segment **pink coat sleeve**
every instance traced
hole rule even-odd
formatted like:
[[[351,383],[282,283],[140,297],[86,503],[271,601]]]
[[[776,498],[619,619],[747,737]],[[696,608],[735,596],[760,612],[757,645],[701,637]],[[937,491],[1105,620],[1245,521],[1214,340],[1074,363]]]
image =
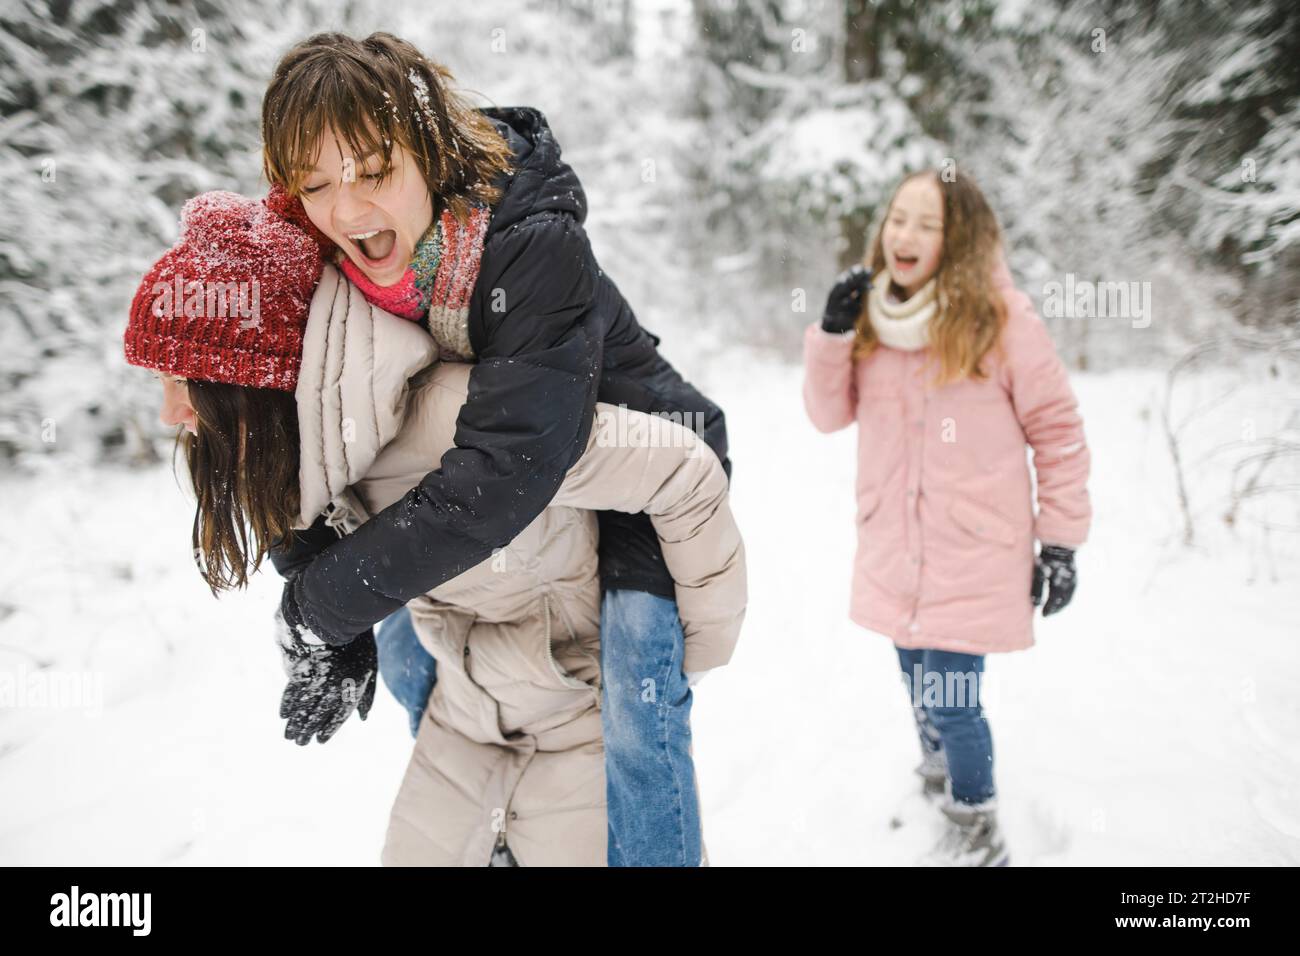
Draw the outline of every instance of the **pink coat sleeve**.
[[[851,333],[838,335],[824,331],[817,321],[807,327],[804,336],[804,369],[803,400],[808,417],[819,432],[828,433],[845,428],[856,419],[857,392],[851,355],[854,337]]]
[[[1035,535],[1041,543],[1076,548],[1086,541],[1092,516],[1087,484],[1090,470],[1090,455],[1077,402],[1064,365],[1045,326],[1027,295],[1014,287],[1004,267],[994,279],[1003,293],[1009,315],[1003,335],[1010,392],[1015,412],[1033,452],[1039,510],[1035,523]]]

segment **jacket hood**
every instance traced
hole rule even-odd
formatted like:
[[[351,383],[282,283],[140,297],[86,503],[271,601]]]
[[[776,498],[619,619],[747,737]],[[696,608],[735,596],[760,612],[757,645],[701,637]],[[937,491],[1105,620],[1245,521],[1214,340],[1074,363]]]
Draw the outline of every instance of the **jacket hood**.
[[[295,392],[300,433],[300,528],[308,528],[329,502],[367,474],[377,455],[398,433],[405,414],[411,376],[434,363],[438,353],[435,340],[416,323],[397,317],[374,306],[333,265],[326,265],[312,298],[304,336],[302,364]]]
[[[491,231],[512,225],[537,212],[557,211],[573,214],[581,224],[587,215],[587,198],[573,168],[561,159],[561,149],[544,115],[533,106],[479,108],[507,141],[512,151],[514,172],[497,180],[504,188],[504,195],[492,209]]]

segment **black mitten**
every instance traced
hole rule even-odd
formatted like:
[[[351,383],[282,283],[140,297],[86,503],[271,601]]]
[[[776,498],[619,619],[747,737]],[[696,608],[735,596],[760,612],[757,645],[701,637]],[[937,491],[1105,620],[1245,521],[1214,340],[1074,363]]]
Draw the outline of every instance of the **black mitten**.
[[[1044,617],[1054,614],[1069,604],[1075,591],[1077,576],[1074,560],[1074,550],[1063,546],[1043,545],[1036,559],[1031,590],[1032,603],[1036,608],[1042,601],[1044,584],[1050,582],[1047,600],[1043,610]]]
[[[863,297],[870,288],[871,273],[859,263],[840,274],[828,297],[821,324],[825,331],[833,333],[843,333],[853,329],[862,310]]]
[[[280,717],[287,720],[285,737],[305,746],[315,737],[324,744],[356,709],[364,721],[373,703],[378,665],[373,629],[369,629],[345,645],[324,644],[299,623],[292,626],[287,622],[283,606],[275,614],[276,636],[288,682],[281,699]]]

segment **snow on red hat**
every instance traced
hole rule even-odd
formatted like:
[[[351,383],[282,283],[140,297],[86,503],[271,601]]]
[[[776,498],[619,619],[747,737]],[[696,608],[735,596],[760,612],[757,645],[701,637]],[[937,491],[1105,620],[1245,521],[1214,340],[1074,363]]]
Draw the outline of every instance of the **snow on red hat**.
[[[193,379],[295,391],[302,358],[302,342],[311,298],[323,265],[321,246],[314,237],[263,202],[228,191],[209,191],[188,200],[182,209],[180,237],[144,277],[134,297],[123,341],[127,363]]]
[[[338,249],[337,245],[312,223],[306,212],[300,197],[289,195],[283,186],[274,183],[263,201],[270,210],[300,227],[320,245],[323,257],[327,260]]]

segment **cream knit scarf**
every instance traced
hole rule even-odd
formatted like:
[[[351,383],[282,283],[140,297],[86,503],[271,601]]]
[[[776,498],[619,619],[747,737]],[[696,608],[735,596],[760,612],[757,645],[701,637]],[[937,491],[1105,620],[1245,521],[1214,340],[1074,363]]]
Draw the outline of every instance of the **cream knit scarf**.
[[[890,291],[893,281],[887,269],[882,268],[874,278],[868,296],[867,311],[870,324],[880,342],[884,345],[906,351],[920,350],[928,345],[930,322],[938,310],[937,282],[934,276],[919,290],[904,302],[897,301]]]

